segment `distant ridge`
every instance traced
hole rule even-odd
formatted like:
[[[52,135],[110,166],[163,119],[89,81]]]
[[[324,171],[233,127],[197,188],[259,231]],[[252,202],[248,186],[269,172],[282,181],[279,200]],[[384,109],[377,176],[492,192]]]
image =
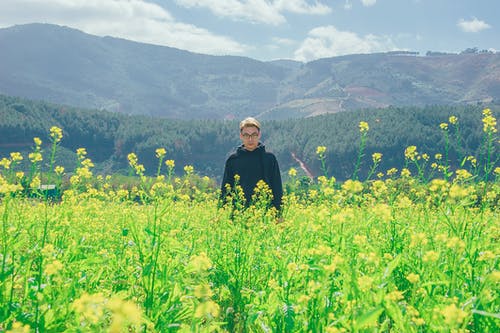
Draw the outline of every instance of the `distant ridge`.
[[[168,47],[139,43],[117,38],[93,36],[71,28],[47,24],[26,24],[0,29],[0,93],[87,108],[102,109],[129,114],[140,114],[158,117],[185,119],[231,119],[249,115],[258,115],[263,118],[276,119],[304,117],[367,108],[394,106],[412,106],[490,103],[500,100],[500,54],[484,53],[444,54],[437,52],[422,56],[407,52],[352,55],[321,59],[304,64],[290,60],[264,62],[244,57],[203,55]]]

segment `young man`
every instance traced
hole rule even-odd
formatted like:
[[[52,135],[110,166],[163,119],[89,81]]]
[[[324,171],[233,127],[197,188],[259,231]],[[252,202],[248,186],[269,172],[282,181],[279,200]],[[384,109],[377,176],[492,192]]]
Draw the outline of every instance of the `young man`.
[[[276,209],[279,215],[281,211],[282,199],[283,191],[281,177],[278,163],[276,157],[271,152],[266,152],[265,147],[260,141],[261,135],[260,124],[256,119],[249,117],[240,122],[240,138],[243,144],[237,148],[236,152],[230,155],[225,164],[224,174],[221,186],[221,198],[224,202],[228,193],[228,189],[226,184],[228,184],[231,190],[235,187],[235,175],[239,176],[237,183],[243,190],[246,201],[245,204],[248,207],[251,203],[255,188],[258,182],[262,180],[271,188],[273,197],[271,203]]]

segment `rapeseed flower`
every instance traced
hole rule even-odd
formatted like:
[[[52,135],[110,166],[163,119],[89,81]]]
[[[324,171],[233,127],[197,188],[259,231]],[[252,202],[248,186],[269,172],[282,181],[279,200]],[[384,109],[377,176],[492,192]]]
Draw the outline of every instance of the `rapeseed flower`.
[[[379,153],[373,153],[372,156],[373,163],[376,164],[380,163],[380,162],[382,158],[383,154]]]
[[[439,258],[439,253],[435,251],[431,250],[432,251],[427,251],[423,256],[422,258],[423,262],[436,262]]]
[[[420,281],[420,276],[417,274],[413,273],[409,273],[406,277],[406,278],[410,283],[414,284]]]
[[[397,290],[396,290],[385,295],[384,298],[387,301],[397,302],[403,299],[404,299],[403,293],[401,291]]]
[[[450,123],[454,125],[456,125],[458,121],[458,118],[455,116],[450,116],[448,120],[449,122]]]
[[[468,316],[467,312],[466,312],[459,308],[453,303],[443,308],[440,312],[443,315],[445,323],[453,326],[462,324],[462,323],[467,316]]]
[[[496,120],[493,116],[491,111],[489,108],[483,110],[483,120],[482,118],[483,126],[483,131],[486,133],[495,133],[497,132],[496,125]]]
[[[418,154],[417,149],[417,147],[413,145],[414,146],[408,146],[405,150],[404,154],[406,159],[414,161],[416,158]]]
[[[194,315],[195,318],[203,318],[207,317],[212,318],[216,318],[219,316],[220,312],[220,306],[215,302],[211,300],[207,300],[207,301],[200,303],[196,308]]]
[[[288,175],[291,177],[295,177],[297,174],[297,170],[294,168],[290,168],[288,172]]]
[[[63,166],[56,166],[54,170],[56,174],[60,175],[64,173],[64,169],[65,170]]]
[[[369,124],[367,122],[363,121],[362,120],[359,124],[359,130],[361,133],[365,133],[368,132],[369,128]]]
[[[159,158],[163,158],[166,154],[166,149],[164,148],[158,148],[157,150],[156,148],[155,154],[156,152],[156,157]]]
[[[396,168],[392,168],[388,170],[387,169],[387,173],[386,171],[387,176],[391,176],[396,174],[398,171],[398,169]]]
[[[316,150],[316,154],[320,156],[321,158],[325,153],[327,148],[325,147],[327,146],[318,146]]]
[[[60,142],[63,136],[62,129],[56,126],[52,126],[50,129],[50,137],[52,138],[53,142],[57,143]]]
[[[11,153],[10,154],[11,160],[14,162],[18,162],[22,160],[23,160],[23,155],[22,157],[21,153],[17,152],[13,152]]]
[[[36,152],[29,153],[28,157],[32,163],[36,163],[42,161],[43,159],[42,154],[40,152],[36,151]]]
[[[6,158],[2,158],[0,161],[0,166],[1,166],[5,169],[7,170],[10,169],[10,166],[12,162],[11,160]]]
[[[49,275],[53,275],[58,273],[59,271],[63,269],[64,266],[63,265],[60,260],[53,260],[45,265],[44,270],[45,274]]]
[[[142,323],[142,310],[134,303],[130,301],[123,300],[117,297],[113,297],[106,303],[106,307],[111,313],[111,323],[108,331],[112,333],[116,332],[117,333],[127,331],[134,331],[139,330],[139,328]],[[133,326],[136,330],[134,330],[129,326]]]
[[[39,149],[42,143],[42,141],[39,137],[35,137],[33,140],[37,149]]]
[[[194,171],[194,167],[191,165],[188,165],[184,166],[184,171],[186,175],[191,175]]]
[[[373,284],[374,280],[372,277],[365,275],[363,276],[362,276],[357,279],[357,283],[359,287],[359,288],[362,292],[366,292],[370,290]]]
[[[439,126],[441,129],[445,131],[448,130],[448,124],[446,123],[441,123]]]
[[[341,187],[343,187],[341,188],[347,192],[352,193],[354,193],[353,194],[361,192],[363,189],[363,185],[360,181],[354,180],[349,179],[344,182]]]
[[[202,252],[198,255],[192,255],[187,266],[187,270],[190,272],[195,272],[199,273],[204,272],[208,270],[213,267],[213,265],[211,261],[205,252]]]

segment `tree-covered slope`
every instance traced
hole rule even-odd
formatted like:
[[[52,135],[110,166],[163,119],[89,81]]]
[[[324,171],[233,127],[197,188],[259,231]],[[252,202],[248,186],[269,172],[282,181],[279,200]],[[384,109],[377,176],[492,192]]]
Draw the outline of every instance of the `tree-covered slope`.
[[[234,147],[239,144],[237,121],[211,120],[180,120],[164,119],[142,116],[129,116],[97,110],[87,110],[0,95],[0,158],[7,157],[10,152],[16,151],[29,152],[33,145],[32,137],[40,137],[47,147],[49,140],[48,134],[51,126],[61,127],[64,135],[61,145],[61,156],[69,171],[75,166],[74,152],[81,147],[86,148],[91,159],[96,162],[99,172],[127,172],[127,154],[135,152],[150,174],[156,172],[157,162],[154,151],[163,146],[167,151],[166,159],[175,159],[178,172],[182,172],[182,166],[191,164],[201,174],[220,178],[225,159]],[[315,149],[319,146],[327,146],[326,159],[329,174],[341,179],[349,178],[354,170],[360,142],[359,122],[364,121],[369,124],[365,151],[361,163],[361,175],[366,175],[372,163],[370,158],[373,152],[383,153],[382,163],[379,170],[384,171],[392,167],[400,168],[404,162],[404,149],[414,144],[420,153],[427,153],[431,158],[436,153],[444,153],[446,145],[445,133],[449,135],[449,160],[456,168],[466,154],[482,155],[481,147],[484,137],[482,121],[482,107],[472,106],[435,106],[423,108],[411,107],[353,111],[301,119],[273,120],[263,120],[263,141],[277,156],[284,174],[292,167],[299,169],[297,161],[292,157],[292,153],[307,165],[316,176],[322,173]],[[450,124],[446,133],[438,125],[448,121],[450,116],[457,116],[458,126]]]

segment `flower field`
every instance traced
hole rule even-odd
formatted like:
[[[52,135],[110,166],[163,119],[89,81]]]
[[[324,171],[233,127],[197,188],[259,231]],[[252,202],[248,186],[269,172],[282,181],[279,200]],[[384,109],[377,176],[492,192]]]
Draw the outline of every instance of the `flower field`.
[[[283,214],[278,219],[275,211],[267,209],[269,197],[265,184],[257,190],[257,203],[244,211],[220,203],[212,180],[197,176],[192,166],[185,166],[183,176],[174,175],[175,161],[165,159],[167,150],[160,148],[156,151],[159,162],[155,177],[148,176],[134,154],[129,154],[129,163],[136,182],[127,186],[118,186],[111,176],[95,176],[84,148],[78,151],[78,168],[69,176],[57,165],[54,157],[63,132],[55,126],[51,130],[52,142],[47,154],[43,154],[39,138],[29,158],[32,166],[28,173],[15,168],[24,157],[17,152],[1,160],[0,193],[0,332],[452,332],[498,332],[500,328],[499,211],[500,189],[495,118],[486,112],[484,157],[464,157],[464,167],[453,171],[447,162],[446,151],[433,162],[413,146],[406,149],[407,166],[401,170],[378,171],[377,166],[383,156],[374,154],[369,178],[362,180],[357,176],[369,127],[367,123],[360,124],[360,154],[352,179],[339,183],[325,172],[306,188],[301,186],[295,169],[289,171]],[[52,196],[51,189],[42,186],[48,180],[64,190]],[[317,156],[325,166],[325,147],[318,147]]]

